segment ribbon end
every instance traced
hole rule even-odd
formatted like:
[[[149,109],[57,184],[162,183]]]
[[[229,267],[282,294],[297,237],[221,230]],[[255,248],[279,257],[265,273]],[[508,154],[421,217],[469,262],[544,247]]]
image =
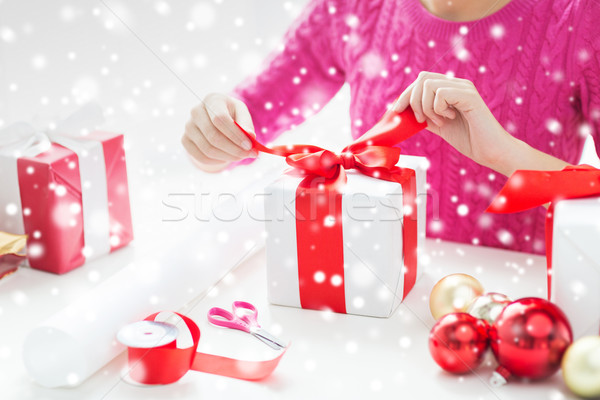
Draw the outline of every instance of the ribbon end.
[[[505,196],[501,194],[497,194],[499,195],[495,197],[492,202],[485,210],[486,213],[489,213],[504,214],[512,212],[512,211],[508,209],[507,204],[507,200]]]
[[[409,138],[427,127],[427,123],[421,123],[417,121],[412,109],[409,108],[399,113],[389,109],[376,124],[351,145],[354,148],[366,146],[386,146],[391,147],[396,145]]]

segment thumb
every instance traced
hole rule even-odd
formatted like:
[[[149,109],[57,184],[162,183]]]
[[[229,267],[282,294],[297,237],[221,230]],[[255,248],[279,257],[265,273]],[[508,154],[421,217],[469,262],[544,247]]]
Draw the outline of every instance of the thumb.
[[[427,127],[426,129],[431,132],[437,135],[442,136],[440,127],[433,122],[430,118],[426,118]]]

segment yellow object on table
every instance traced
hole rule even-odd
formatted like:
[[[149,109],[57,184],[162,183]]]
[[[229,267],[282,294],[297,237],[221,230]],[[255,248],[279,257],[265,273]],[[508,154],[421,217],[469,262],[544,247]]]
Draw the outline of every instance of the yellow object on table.
[[[579,339],[570,345],[563,357],[562,362],[562,372],[566,385],[577,395],[586,398],[595,398],[600,397],[600,336],[588,336]]]
[[[433,318],[438,320],[445,315],[454,312],[465,312],[473,300],[484,294],[484,289],[480,282],[472,276],[465,274],[458,273],[446,276],[436,283],[431,292],[430,297],[430,308]]]
[[[25,246],[26,245],[27,235],[12,234],[0,231],[0,256],[7,254],[25,255],[24,251],[21,253]]]

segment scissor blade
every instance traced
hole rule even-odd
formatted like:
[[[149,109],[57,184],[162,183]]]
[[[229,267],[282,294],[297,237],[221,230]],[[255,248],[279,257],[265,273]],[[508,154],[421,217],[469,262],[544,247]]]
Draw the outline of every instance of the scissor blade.
[[[261,328],[255,328],[251,330],[252,334],[265,343],[271,347],[276,350],[282,349],[286,347],[286,345],[283,341],[272,335],[263,329]]]

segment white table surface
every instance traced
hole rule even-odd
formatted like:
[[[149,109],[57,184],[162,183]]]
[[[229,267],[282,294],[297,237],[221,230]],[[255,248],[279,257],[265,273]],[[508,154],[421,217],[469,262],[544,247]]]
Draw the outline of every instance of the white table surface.
[[[328,313],[269,305],[266,296],[265,259],[264,249],[258,252],[225,277],[207,293],[203,293],[183,311],[197,322],[202,332],[199,351],[248,359],[273,357],[276,353],[254,338],[242,332],[208,326],[206,319],[207,310],[214,306],[228,306],[235,300],[246,300],[257,306],[263,327],[292,343],[273,375],[262,382],[249,382],[192,371],[175,384],[150,387],[135,386],[122,380],[121,375],[127,363],[124,352],[78,387],[53,389],[41,387],[28,377],[19,352],[25,335],[47,315],[59,310],[118,270],[118,266],[136,256],[136,247],[132,246],[114,254],[109,263],[102,259],[90,263],[64,276],[57,276],[24,268],[0,282],[0,298],[3,340],[0,344],[2,399],[158,399],[243,398],[278,399],[330,398],[489,399],[511,399],[534,398],[562,399],[575,398],[565,386],[559,373],[545,381],[533,383],[512,382],[503,388],[491,388],[487,382],[495,364],[492,357],[473,374],[457,376],[443,372],[430,357],[427,345],[428,333],[434,322],[428,310],[428,295],[436,281],[447,274],[461,272],[476,276],[487,290],[505,293],[511,297],[542,296],[545,290],[545,258],[538,256],[461,244],[428,240],[426,254],[420,261],[424,274],[406,299],[390,319],[383,319]],[[100,278],[96,275],[101,263],[103,268]]]

